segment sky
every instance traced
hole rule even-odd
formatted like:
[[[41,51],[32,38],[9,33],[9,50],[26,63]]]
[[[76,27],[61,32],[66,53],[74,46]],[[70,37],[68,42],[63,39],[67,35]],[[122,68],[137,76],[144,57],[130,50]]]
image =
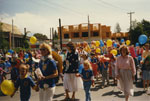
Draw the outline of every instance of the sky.
[[[48,36],[49,39],[50,32],[50,28],[54,27],[55,31],[59,25],[59,17],[61,20],[61,24],[64,25],[74,25],[88,22],[88,20],[87,16],[89,15],[90,24],[91,23],[100,23],[103,25],[111,26],[111,31],[114,32],[116,24],[117,23],[119,23],[122,32],[127,32],[129,27],[130,27],[130,17],[129,12],[134,12],[134,14],[132,14],[132,20],[136,20],[139,22],[143,19],[150,21],[150,0],[0,0],[0,21],[7,23],[12,24],[12,18],[14,21],[14,25],[15,25],[19,28],[22,33],[24,33],[24,28],[26,28],[28,32],[29,30],[31,35],[35,33],[41,33]]]

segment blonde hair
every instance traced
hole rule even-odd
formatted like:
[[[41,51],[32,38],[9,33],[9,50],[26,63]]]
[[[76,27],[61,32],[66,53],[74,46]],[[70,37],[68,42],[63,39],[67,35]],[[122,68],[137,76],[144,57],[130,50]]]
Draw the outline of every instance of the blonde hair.
[[[40,46],[40,48],[45,48],[49,51],[49,55],[52,55],[52,51],[51,46],[45,43],[42,43]]]
[[[29,67],[31,67],[27,64],[22,63],[21,65],[20,63],[19,70],[21,69],[25,69],[28,73],[29,70]]]
[[[88,66],[90,70],[91,69],[92,71],[92,67],[89,61],[90,60],[85,60],[83,64]]]

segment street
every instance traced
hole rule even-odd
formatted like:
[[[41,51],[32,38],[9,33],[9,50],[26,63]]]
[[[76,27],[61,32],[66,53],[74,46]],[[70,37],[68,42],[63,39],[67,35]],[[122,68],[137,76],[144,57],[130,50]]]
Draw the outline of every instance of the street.
[[[121,93],[117,87],[112,85],[112,82],[110,82],[110,86],[108,86],[102,89],[100,85],[102,83],[99,81],[97,81],[95,85],[96,86],[91,88],[91,93],[92,101],[124,101],[125,99],[123,93]],[[150,101],[150,95],[147,95],[147,94],[143,92],[143,88],[142,88],[140,83],[138,83],[136,88],[134,85],[134,94],[133,98],[132,96],[129,97],[129,101]],[[61,79],[59,84],[57,84],[54,98],[53,100],[56,101],[62,101],[65,97],[63,85],[61,81]],[[10,96],[0,96],[0,101],[19,101],[20,97],[19,99],[19,91],[17,92],[16,93],[12,99]],[[76,100],[74,101],[85,101],[85,95],[84,90],[80,89],[76,94]],[[30,100],[31,101],[39,101],[39,93],[32,90],[32,94]],[[70,95],[71,97],[71,92]]]

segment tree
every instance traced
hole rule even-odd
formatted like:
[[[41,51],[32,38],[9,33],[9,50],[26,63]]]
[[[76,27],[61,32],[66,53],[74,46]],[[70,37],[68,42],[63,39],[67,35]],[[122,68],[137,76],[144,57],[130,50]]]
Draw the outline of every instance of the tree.
[[[4,52],[4,49],[8,49],[9,48],[9,44],[7,40],[4,38],[4,34],[5,34],[2,29],[3,22],[2,24],[0,21],[0,49],[3,49]]]
[[[120,23],[116,23],[115,29],[115,33],[117,33],[121,32],[121,28],[119,24]]]
[[[130,39],[132,42],[134,44],[139,41],[138,40],[138,39],[141,34],[143,34],[147,35],[148,39],[150,35],[150,22],[143,19],[141,22],[137,22],[137,25],[136,26],[132,26],[134,27],[129,31],[129,35]]]
[[[42,40],[47,40],[48,39],[47,36],[40,33],[35,33],[34,36],[39,40],[44,41]]]

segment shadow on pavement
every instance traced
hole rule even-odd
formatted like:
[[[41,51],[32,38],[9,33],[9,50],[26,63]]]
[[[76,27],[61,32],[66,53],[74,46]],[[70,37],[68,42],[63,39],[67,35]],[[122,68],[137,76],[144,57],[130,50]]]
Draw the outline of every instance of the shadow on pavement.
[[[135,93],[134,91],[134,96],[140,96],[146,92],[143,91],[136,91]]]
[[[60,93],[62,94],[55,94],[53,98],[57,98],[65,95],[63,94],[65,93]]]
[[[72,100],[73,99],[69,99],[65,100],[52,100],[55,101],[80,101],[80,99],[76,99]]]
[[[112,90],[112,91],[104,93],[102,96],[109,96],[114,95],[121,98],[124,98],[124,95],[119,95],[123,93],[119,91],[115,92]]]

